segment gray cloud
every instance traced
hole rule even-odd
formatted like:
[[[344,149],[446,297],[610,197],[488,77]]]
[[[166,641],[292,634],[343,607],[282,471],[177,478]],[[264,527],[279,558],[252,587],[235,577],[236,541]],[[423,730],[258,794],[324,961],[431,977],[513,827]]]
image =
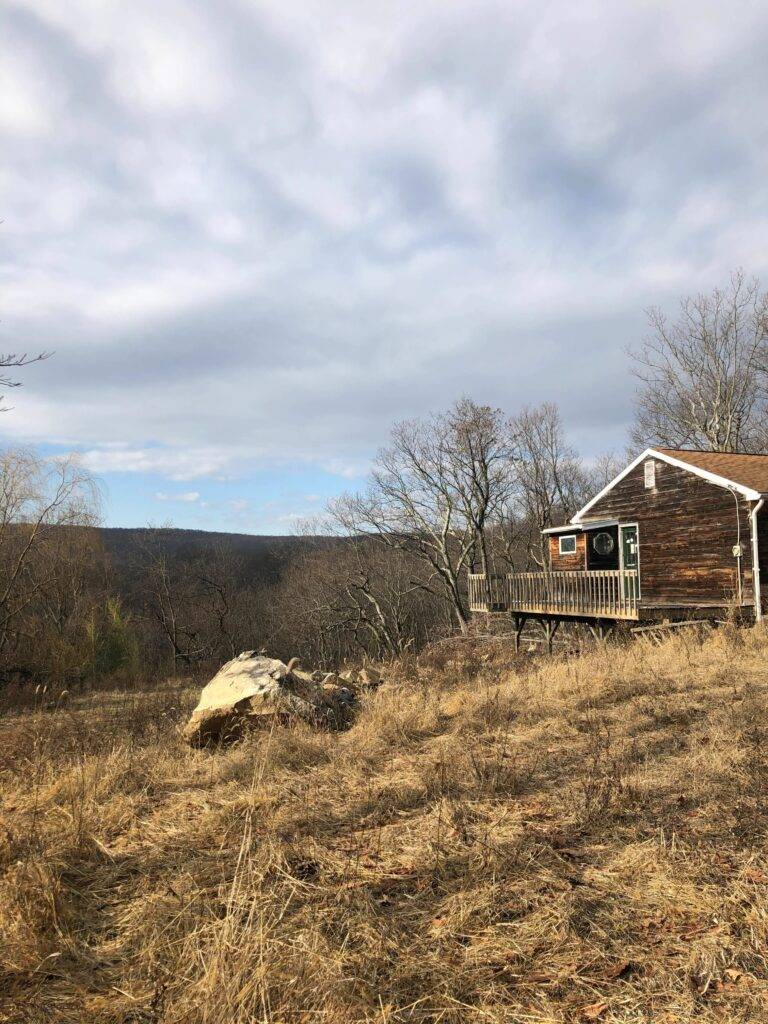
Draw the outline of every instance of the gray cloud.
[[[95,468],[160,473],[176,480],[296,459],[344,474],[364,464],[396,418],[443,406],[463,391],[510,408],[546,398],[560,401],[574,435],[588,451],[622,446],[633,396],[623,348],[643,334],[643,308],[716,283],[735,265],[766,272],[768,16],[762,6],[578,4],[529,5],[277,3],[106,2],[32,0],[11,6],[5,23],[10,59],[0,94],[0,128],[4,134],[2,344],[5,349],[55,348],[55,359],[29,372],[23,399],[0,423],[7,437],[81,446]]]

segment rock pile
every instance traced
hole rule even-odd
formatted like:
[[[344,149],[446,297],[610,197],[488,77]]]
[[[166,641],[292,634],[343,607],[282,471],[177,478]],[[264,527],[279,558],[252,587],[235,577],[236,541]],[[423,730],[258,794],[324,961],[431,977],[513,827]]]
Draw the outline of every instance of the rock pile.
[[[383,681],[379,672],[371,667],[366,667],[359,670],[355,669],[344,670],[338,673],[315,673],[314,675],[321,677],[324,685],[331,684],[348,687],[358,690],[373,690],[379,687]]]
[[[236,739],[248,728],[287,724],[290,720],[299,719],[321,728],[341,729],[352,720],[356,704],[355,689],[379,684],[380,680],[375,670],[365,669],[358,673],[331,674],[299,671],[297,658],[286,664],[253,651],[246,651],[224,665],[202,691],[199,702],[183,732],[184,737],[193,747]]]

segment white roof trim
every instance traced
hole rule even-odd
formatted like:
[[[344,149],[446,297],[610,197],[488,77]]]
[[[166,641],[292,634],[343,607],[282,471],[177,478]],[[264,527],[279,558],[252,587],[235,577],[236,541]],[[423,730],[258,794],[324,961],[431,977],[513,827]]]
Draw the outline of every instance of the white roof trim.
[[[611,490],[619,482],[647,457],[654,452],[655,455],[654,449],[649,448],[645,450],[611,481],[594,497],[581,509],[572,517],[573,524],[578,523],[587,511]]]
[[[756,501],[762,496],[760,492],[714,473],[693,465],[685,460],[679,459],[654,449],[650,449],[656,457],[670,464],[687,470],[716,485],[736,490],[749,500]]]
[[[542,534],[547,534],[551,535],[555,534],[580,532],[606,527],[619,525],[619,519],[611,519],[590,521],[584,524],[580,524],[572,522],[563,526],[546,528],[542,530]]]
[[[681,460],[653,448],[647,448],[581,509],[573,516],[571,522],[575,525],[579,523],[590,508],[613,489],[615,485],[647,458],[651,456],[669,464],[686,470],[716,485],[735,490],[749,500],[756,501],[762,497],[762,493]]]

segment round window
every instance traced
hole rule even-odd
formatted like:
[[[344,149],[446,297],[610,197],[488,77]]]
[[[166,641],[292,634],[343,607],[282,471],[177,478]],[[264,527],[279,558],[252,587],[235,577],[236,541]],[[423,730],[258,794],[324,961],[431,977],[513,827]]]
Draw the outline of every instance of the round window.
[[[601,532],[594,537],[593,544],[594,550],[599,554],[604,556],[608,555],[614,550],[615,542],[611,534],[605,532]]]

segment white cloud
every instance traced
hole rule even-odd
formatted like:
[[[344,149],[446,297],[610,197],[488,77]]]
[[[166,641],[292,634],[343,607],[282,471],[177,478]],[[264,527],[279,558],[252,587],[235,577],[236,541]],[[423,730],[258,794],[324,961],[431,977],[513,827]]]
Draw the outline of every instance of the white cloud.
[[[364,476],[369,467],[370,463],[365,460],[348,460],[333,458],[322,461],[321,468],[332,475],[351,480]]]
[[[196,491],[192,491],[172,494],[161,491],[155,492],[155,498],[160,501],[165,501],[189,503],[196,503],[200,501],[200,493]],[[207,507],[208,502],[200,502],[201,507]]]
[[[98,5],[88,0],[69,0],[65,8],[55,0],[27,0],[27,10],[43,17],[47,25],[67,34],[83,52],[102,62],[106,73],[104,82],[117,98],[148,115],[177,114],[186,110],[205,111],[216,110],[227,96],[230,77],[213,33],[210,17],[198,12],[195,5],[181,0],[163,0],[162,5],[149,0],[133,0],[128,6],[121,0],[102,0]]]
[[[512,409],[526,401],[559,400],[576,435],[599,447],[621,447],[633,397],[622,349],[643,335],[643,308],[719,283],[733,265],[768,274],[767,122],[759,98],[768,88],[768,11],[758,3],[727,9],[711,2],[632,6],[600,0],[532,6],[486,2],[340,5],[329,0],[155,2],[19,0],[6,15],[5,88],[0,88],[0,130],[4,132],[1,350],[54,349],[54,359],[25,372],[25,387],[0,422],[5,438],[76,446],[92,471],[158,475],[176,481],[230,476],[293,462],[352,482],[363,476],[393,421],[447,404],[464,391]]]
[[[186,480],[217,475],[228,465],[231,456],[225,451],[208,449],[183,451],[164,449],[131,449],[115,447],[87,450],[82,453],[83,464],[94,473],[138,473],[159,474],[171,480]],[[198,500],[188,497],[184,500]]]
[[[0,130],[15,135],[30,137],[45,134],[51,125],[50,102],[45,93],[45,80],[34,54],[6,52],[0,68]]]

